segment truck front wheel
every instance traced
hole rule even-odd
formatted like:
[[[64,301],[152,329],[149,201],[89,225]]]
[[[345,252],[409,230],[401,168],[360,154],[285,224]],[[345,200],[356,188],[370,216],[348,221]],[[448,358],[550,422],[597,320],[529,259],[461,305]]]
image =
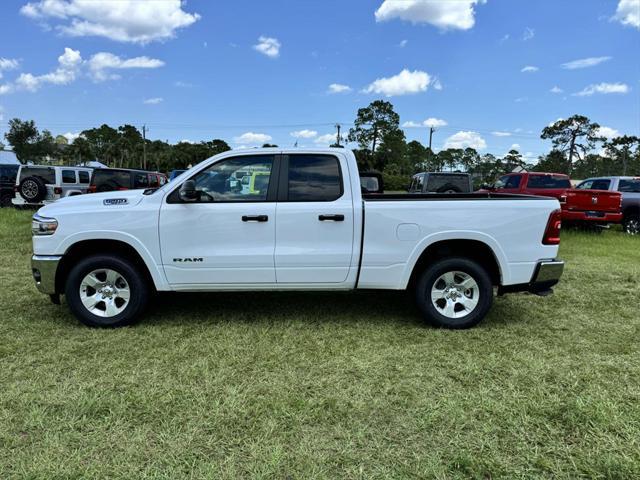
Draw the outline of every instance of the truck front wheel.
[[[485,269],[474,261],[464,258],[453,257],[440,260],[427,267],[420,277],[416,287],[416,297],[417,303],[426,321],[438,327],[454,329],[463,329],[473,327],[483,319],[492,305],[493,297],[493,288],[491,280]]]
[[[147,303],[149,294],[149,288],[143,275],[125,259],[114,255],[96,255],[84,259],[77,263],[70,272],[66,282],[65,295],[70,309],[79,320],[87,326],[96,327],[120,327],[134,323],[142,313]]]

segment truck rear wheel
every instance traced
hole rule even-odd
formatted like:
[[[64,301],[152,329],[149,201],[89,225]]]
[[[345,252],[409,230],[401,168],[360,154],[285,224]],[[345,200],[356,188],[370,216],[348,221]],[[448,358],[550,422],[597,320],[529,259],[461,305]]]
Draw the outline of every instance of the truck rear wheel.
[[[640,235],[640,215],[632,215],[627,215],[623,221],[623,228],[625,232],[631,235]]]
[[[87,326],[96,327],[107,327],[114,328],[132,324],[137,321],[146,306],[149,295],[149,288],[144,277],[139,271],[123,258],[113,255],[97,255],[82,259],[70,272],[66,282],[65,295],[70,309],[79,320]]]
[[[416,285],[416,301],[426,321],[435,326],[452,329],[463,329],[475,326],[483,319],[492,305],[493,297],[493,288],[491,280],[485,269],[476,262],[466,258],[456,257],[451,257],[436,262],[425,269]]]

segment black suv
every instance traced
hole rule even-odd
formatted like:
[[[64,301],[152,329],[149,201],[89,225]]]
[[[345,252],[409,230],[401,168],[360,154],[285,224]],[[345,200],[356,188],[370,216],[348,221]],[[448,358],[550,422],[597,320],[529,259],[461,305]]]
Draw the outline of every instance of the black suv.
[[[13,164],[0,164],[0,207],[8,207],[12,205],[12,200],[14,197],[14,188],[19,167],[19,165]]]
[[[94,170],[89,188],[89,193],[116,191],[122,190],[137,189],[159,188],[167,183],[167,176],[158,172],[153,172],[142,170],[101,168]]]

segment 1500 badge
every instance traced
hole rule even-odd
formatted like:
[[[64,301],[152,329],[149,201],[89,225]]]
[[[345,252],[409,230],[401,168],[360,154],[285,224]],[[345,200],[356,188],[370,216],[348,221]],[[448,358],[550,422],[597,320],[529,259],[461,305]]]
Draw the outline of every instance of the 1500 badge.
[[[173,262],[180,263],[190,263],[203,262],[203,258],[201,257],[186,257],[184,258],[175,258],[174,257]]]
[[[107,206],[118,205],[124,205],[128,204],[128,199],[124,198],[116,198],[112,199],[104,199],[103,204]]]

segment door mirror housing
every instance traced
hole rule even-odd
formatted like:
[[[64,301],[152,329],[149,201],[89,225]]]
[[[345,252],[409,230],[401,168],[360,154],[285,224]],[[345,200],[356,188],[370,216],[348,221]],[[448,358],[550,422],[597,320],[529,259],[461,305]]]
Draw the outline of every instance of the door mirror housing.
[[[179,190],[179,195],[180,199],[184,202],[194,202],[198,201],[200,196],[198,191],[196,188],[194,180],[186,180],[182,185]]]

